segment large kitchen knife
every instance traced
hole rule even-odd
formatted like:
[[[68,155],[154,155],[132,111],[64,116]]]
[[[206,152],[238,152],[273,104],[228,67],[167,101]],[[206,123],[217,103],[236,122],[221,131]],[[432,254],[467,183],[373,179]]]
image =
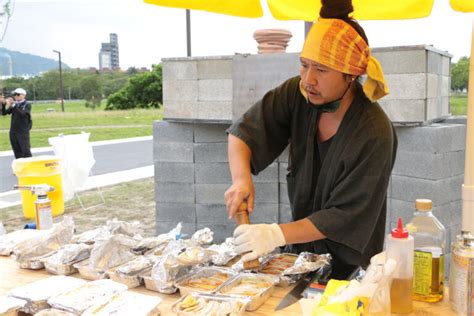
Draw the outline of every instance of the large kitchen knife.
[[[295,287],[283,298],[275,309],[277,311],[285,308],[295,303],[300,299],[303,292],[311,283],[316,282],[320,284],[325,284],[328,282],[329,276],[331,272],[331,268],[330,267],[326,268],[323,268],[314,272],[308,274],[306,277],[299,281]]]

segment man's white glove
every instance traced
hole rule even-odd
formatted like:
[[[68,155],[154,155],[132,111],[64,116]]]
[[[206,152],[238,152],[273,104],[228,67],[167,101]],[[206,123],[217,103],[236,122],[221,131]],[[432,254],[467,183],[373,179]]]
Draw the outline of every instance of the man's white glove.
[[[244,262],[256,259],[262,255],[266,254],[272,251],[277,247],[284,246],[286,243],[283,233],[278,224],[259,224],[247,225],[249,224],[240,225],[236,228],[233,235],[234,239],[235,251],[239,254],[243,254],[242,259]]]

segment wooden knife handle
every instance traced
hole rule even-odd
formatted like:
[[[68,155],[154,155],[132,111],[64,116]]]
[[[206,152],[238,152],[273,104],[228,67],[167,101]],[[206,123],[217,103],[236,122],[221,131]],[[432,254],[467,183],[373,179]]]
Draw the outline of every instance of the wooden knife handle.
[[[235,217],[238,226],[239,225],[246,224],[250,224],[248,209],[248,206],[246,202],[243,202],[240,206],[238,211],[236,212]],[[260,265],[258,259],[254,259],[254,260],[243,262],[243,266],[245,270],[254,269],[258,268]]]

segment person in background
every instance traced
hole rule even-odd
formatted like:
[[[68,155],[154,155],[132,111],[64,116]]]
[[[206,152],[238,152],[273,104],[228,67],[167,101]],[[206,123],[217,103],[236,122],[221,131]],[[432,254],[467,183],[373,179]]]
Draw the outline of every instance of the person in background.
[[[0,101],[2,106],[2,116],[11,115],[11,123],[9,135],[12,149],[14,153],[15,159],[31,157],[32,156],[30,148],[30,131],[32,127],[31,110],[31,104],[26,99],[26,91],[22,88],[18,88],[13,91],[14,103],[11,98],[4,100],[3,96],[0,97]]]
[[[386,217],[386,199],[387,189],[396,154],[397,140],[394,128],[377,101],[388,93],[381,66],[371,54],[366,35],[362,28],[351,16],[353,8],[351,0],[323,0],[319,18],[312,26],[300,55],[300,75],[290,79],[268,93],[228,129],[228,153],[233,185],[224,193],[229,217],[233,217],[242,203],[247,203],[250,213],[254,209],[255,191],[251,174],[258,174],[274,161],[288,145],[289,150],[287,184],[292,213],[293,221],[288,223],[241,225],[234,230],[235,251],[241,254],[244,261],[253,260],[279,247],[287,246],[286,251],[297,253],[308,251],[315,253],[330,253],[332,257],[332,278],[345,279],[358,267],[366,267],[371,257],[383,250]],[[365,73],[368,77],[363,84],[359,78]]]

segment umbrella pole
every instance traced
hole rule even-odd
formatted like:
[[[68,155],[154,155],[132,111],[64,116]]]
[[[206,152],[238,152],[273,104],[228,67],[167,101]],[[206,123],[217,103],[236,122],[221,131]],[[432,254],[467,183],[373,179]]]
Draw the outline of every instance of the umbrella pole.
[[[188,9],[186,9],[186,25],[187,43],[187,57],[191,57],[192,53],[191,52],[191,23],[190,10]]]
[[[474,58],[474,20],[473,18],[472,32],[471,53],[470,57],[469,76],[467,111],[466,143],[465,154],[465,165],[464,182],[462,190],[463,207],[462,222],[462,231],[469,231],[474,235]]]

